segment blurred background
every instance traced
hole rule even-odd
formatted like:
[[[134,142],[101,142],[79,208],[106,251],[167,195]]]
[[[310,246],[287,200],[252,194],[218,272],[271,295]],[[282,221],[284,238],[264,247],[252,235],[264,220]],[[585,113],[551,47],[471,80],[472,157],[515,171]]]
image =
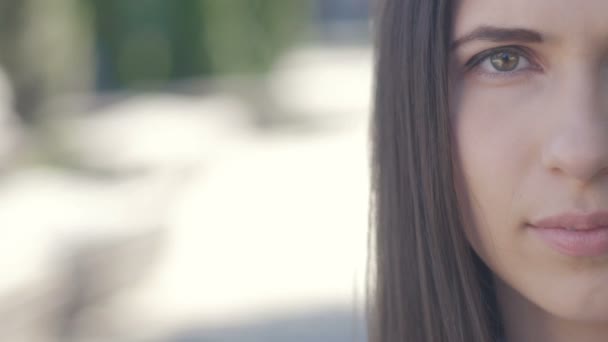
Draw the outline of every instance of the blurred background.
[[[0,341],[116,341],[365,342],[365,275],[368,190],[367,123],[370,107],[372,59],[368,0],[0,0],[0,289]]]

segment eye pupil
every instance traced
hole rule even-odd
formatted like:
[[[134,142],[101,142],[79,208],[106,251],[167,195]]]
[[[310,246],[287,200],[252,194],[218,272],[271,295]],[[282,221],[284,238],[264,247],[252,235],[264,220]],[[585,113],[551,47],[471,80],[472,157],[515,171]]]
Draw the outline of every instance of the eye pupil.
[[[514,70],[518,66],[519,62],[519,56],[510,52],[500,52],[491,56],[491,61],[492,65],[496,70],[506,72]]]

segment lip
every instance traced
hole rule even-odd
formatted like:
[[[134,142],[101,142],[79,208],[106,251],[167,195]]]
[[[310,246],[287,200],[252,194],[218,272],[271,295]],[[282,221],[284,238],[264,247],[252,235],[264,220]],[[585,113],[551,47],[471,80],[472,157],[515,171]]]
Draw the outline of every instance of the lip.
[[[570,228],[576,230],[590,230],[608,226],[608,211],[594,211],[596,212],[582,213],[564,213],[547,217],[531,222],[531,225],[538,228]]]
[[[594,211],[596,212],[579,213],[581,212],[564,213],[535,220],[528,225],[537,236],[555,250],[566,255],[578,257],[595,257],[608,254],[608,211]]]

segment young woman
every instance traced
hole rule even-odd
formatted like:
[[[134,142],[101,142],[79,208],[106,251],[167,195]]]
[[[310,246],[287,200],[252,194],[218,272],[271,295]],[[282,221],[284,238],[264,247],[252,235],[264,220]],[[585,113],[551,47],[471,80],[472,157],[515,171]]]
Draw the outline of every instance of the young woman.
[[[375,113],[373,121],[373,171],[370,287],[371,309],[370,342],[489,342],[593,342],[608,341],[608,0],[457,0],[383,0],[378,23]]]

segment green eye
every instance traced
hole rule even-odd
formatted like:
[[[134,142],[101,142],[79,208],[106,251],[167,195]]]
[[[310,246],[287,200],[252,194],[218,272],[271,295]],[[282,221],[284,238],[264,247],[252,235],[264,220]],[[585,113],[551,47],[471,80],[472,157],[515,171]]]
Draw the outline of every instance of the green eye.
[[[520,60],[520,56],[517,54],[510,51],[501,51],[490,56],[490,62],[493,68],[494,68],[498,71],[505,72],[513,71],[518,67]]]

